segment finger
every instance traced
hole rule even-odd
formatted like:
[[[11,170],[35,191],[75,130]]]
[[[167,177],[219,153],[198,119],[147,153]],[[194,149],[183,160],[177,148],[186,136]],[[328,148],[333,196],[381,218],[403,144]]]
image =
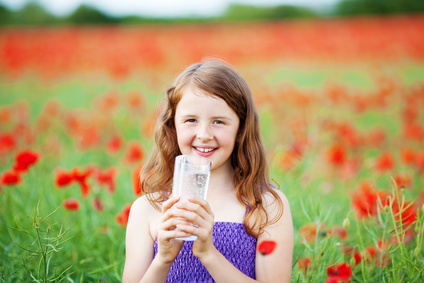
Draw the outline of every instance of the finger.
[[[176,204],[175,215],[183,217],[186,217],[193,222],[195,215],[186,213],[184,213],[184,210],[190,212],[194,213],[199,216],[204,220],[207,221],[213,221],[213,214],[210,209],[208,203],[205,201],[201,200],[203,203],[202,204],[196,201],[192,202],[180,202]]]
[[[168,217],[163,221],[159,222],[159,223],[157,226],[158,231],[167,231],[174,230],[178,224],[185,225],[193,225],[193,223],[188,221],[185,219],[181,217],[173,217],[172,216]],[[166,217],[166,216],[168,213],[167,214],[163,216]]]
[[[177,224],[189,226],[193,226],[195,224],[200,228],[204,228],[209,229],[214,226],[213,225],[213,217],[209,216],[204,210],[203,208],[197,205],[198,209],[201,212],[192,211],[185,209],[176,208],[173,212],[176,217],[181,219],[185,219],[186,223],[177,223]]]
[[[178,224],[177,226],[177,230],[178,230],[185,233],[189,235],[194,235],[198,237],[199,238],[206,239],[208,234],[208,231],[199,227],[193,226],[195,225],[190,225]]]
[[[198,197],[188,198],[189,203],[194,203],[200,205],[208,214],[212,214],[212,211],[207,200],[202,199]]]
[[[163,231],[162,233],[158,234],[158,242],[164,241],[168,241],[177,238],[182,238],[191,236],[192,234],[182,230],[178,229],[173,229],[175,230],[167,231]],[[184,226],[183,224],[182,226]]]
[[[178,197],[173,197],[165,201],[162,205],[162,213],[164,213],[170,209],[174,204],[178,202],[180,198]]]

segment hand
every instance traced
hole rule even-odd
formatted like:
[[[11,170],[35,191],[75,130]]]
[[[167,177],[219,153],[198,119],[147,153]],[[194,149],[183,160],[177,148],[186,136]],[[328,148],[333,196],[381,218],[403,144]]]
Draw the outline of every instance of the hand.
[[[190,223],[194,223],[197,227],[193,226],[193,224],[178,224],[177,228],[184,232],[197,236],[197,240],[193,243],[193,254],[200,259],[216,249],[214,247],[212,236],[214,221],[214,216],[207,201],[196,197],[197,198],[191,198],[187,201],[183,202],[178,202],[176,205],[175,215],[182,218]]]
[[[175,230],[178,225],[187,225],[187,222],[180,218],[174,216],[175,209],[171,209],[173,205],[179,201],[179,198],[175,197],[169,199],[162,204],[162,215],[158,221],[157,226],[157,230],[158,252],[157,257],[165,263],[172,263],[176,258],[185,241],[177,240],[174,238],[185,237],[190,236],[190,234],[182,231]]]

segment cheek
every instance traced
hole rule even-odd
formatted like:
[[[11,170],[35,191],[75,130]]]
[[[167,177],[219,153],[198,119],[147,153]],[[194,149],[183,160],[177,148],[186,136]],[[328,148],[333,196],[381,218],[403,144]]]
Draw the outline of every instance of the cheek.
[[[232,131],[228,131],[228,132],[223,133],[222,132],[220,141],[222,146],[230,147],[234,147],[236,139],[236,135],[237,133]]]
[[[186,143],[191,142],[191,136],[192,136],[189,130],[185,128],[181,127],[177,127],[176,130],[177,140],[179,145],[182,145]]]

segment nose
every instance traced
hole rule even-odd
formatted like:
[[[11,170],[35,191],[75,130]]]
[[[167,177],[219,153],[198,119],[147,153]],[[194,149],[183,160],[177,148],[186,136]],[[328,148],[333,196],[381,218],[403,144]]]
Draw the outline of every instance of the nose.
[[[213,137],[210,127],[207,125],[199,125],[197,133],[197,139],[201,140],[202,141],[206,141],[212,139],[212,135]]]

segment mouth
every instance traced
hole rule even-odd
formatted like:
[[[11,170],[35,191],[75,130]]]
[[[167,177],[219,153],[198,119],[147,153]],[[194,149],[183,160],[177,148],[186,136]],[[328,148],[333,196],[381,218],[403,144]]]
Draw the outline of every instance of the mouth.
[[[202,154],[202,153],[205,154],[209,154],[213,153],[214,150],[215,152],[216,148],[206,147],[194,147],[198,152]]]
[[[214,148],[207,148],[195,147],[195,149],[201,152],[206,153],[210,152],[216,149]]]

